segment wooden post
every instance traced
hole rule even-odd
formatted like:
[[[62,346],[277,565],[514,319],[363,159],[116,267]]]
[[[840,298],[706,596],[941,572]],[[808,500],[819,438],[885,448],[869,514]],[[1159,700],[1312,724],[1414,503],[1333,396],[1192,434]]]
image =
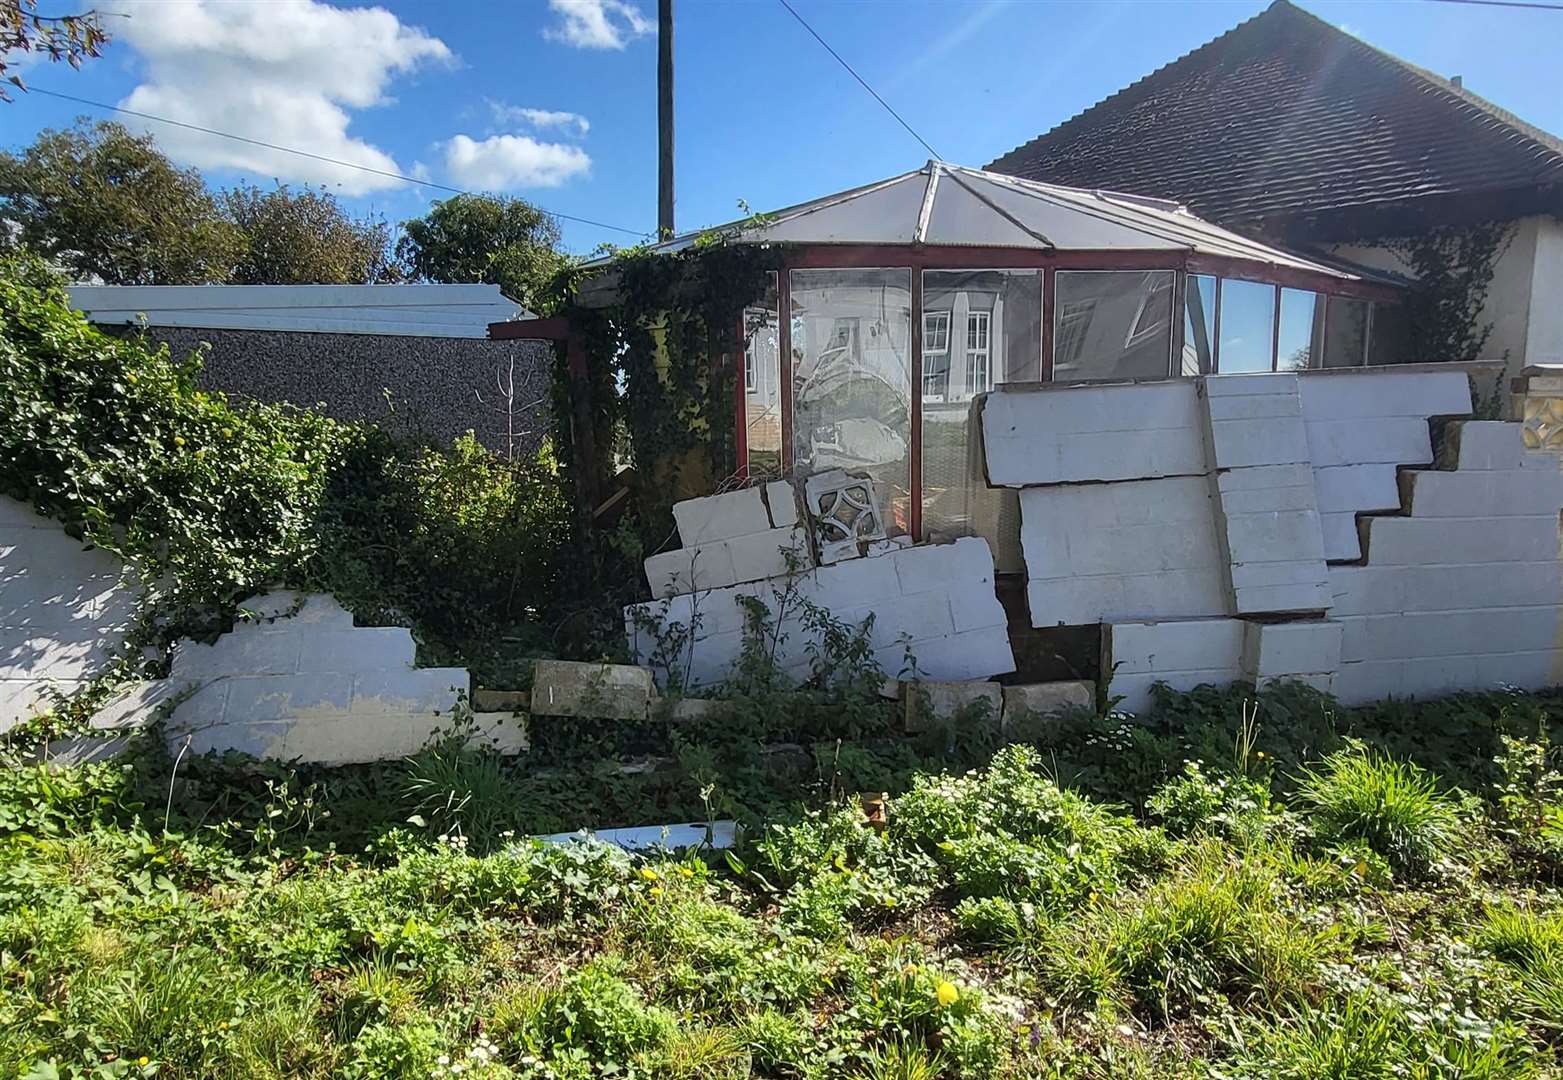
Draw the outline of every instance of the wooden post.
[[[658,49],[658,223],[659,239],[666,239],[674,234],[674,139],[673,0],[659,0]]]
[[[584,521],[589,522],[600,501],[599,478],[599,465],[595,440],[594,409],[588,369],[588,361],[582,339],[572,332],[567,340],[566,353],[572,411],[573,461],[578,507]]]

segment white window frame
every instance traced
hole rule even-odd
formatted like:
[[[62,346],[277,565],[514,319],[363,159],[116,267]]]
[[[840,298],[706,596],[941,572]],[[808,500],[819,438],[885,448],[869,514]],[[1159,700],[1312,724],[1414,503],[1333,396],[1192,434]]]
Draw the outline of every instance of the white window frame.
[[[923,311],[922,363],[922,393],[924,400],[934,400],[942,402],[948,396],[949,370],[948,362],[952,312],[948,309],[935,309]],[[930,345],[930,319],[943,323],[942,345],[935,347]],[[930,372],[927,360],[931,358],[944,358],[946,362],[942,372]]]
[[[1083,299],[1064,301],[1059,304],[1054,355],[1055,366],[1066,367],[1077,363],[1084,346],[1088,329],[1098,303],[1096,296]],[[1065,333],[1073,330],[1072,323],[1078,323],[1080,328],[1077,332]]]
[[[1142,296],[1125,341],[1124,349],[1134,347],[1170,330],[1170,321],[1172,314],[1172,295],[1176,278],[1176,272],[1170,272],[1166,274],[1164,285],[1159,282]],[[1163,292],[1168,293],[1167,302],[1167,320],[1160,319],[1148,326],[1142,327],[1141,323],[1153,300]],[[1161,271],[1146,271],[1160,275]]]
[[[972,310],[967,313],[965,360],[965,381],[968,397],[987,392],[992,389],[992,369],[991,364],[992,342],[991,338],[992,312],[985,310]],[[975,378],[979,360],[981,365],[981,380]],[[977,337],[981,344],[973,344],[973,331],[978,331]]]

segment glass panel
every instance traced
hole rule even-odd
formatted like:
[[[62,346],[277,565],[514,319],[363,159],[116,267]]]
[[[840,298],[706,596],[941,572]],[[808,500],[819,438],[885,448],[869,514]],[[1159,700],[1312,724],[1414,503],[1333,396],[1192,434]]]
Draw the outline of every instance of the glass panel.
[[[1180,368],[1180,373],[1186,377],[1209,373],[1214,370],[1214,316],[1217,281],[1213,275],[1187,275],[1184,317],[1184,336]]]
[[[1322,323],[1324,308],[1321,295],[1311,291],[1283,288],[1281,292],[1277,358],[1277,370],[1290,371],[1318,367],[1322,348]]]
[[[890,533],[904,533],[909,525],[911,382],[911,271],[907,269],[791,270],[791,333],[795,475],[800,477],[835,468],[866,472],[873,478]]]
[[[1327,299],[1323,353],[1323,366],[1329,368],[1363,366],[1367,330],[1368,302],[1330,295]]]
[[[1233,279],[1223,279],[1220,285],[1220,329],[1217,358],[1217,372],[1225,374],[1260,372],[1268,372],[1273,369],[1275,301],[1275,286],[1267,284]]]
[[[975,534],[987,538],[1001,572],[1024,569],[1020,548],[1018,491],[990,488],[986,485],[974,397],[1000,383],[1040,379],[1042,287],[1040,270],[1005,271],[928,271],[923,274],[924,334],[923,345],[922,456],[923,518],[926,536],[939,540]],[[929,332],[932,325],[956,328],[952,342],[948,334]]]
[[[777,275],[772,271],[766,293],[759,303],[744,310],[744,324],[746,337],[744,353],[745,400],[747,442],[747,464],[751,476],[781,476],[781,437],[779,328],[777,303]]]
[[[1368,365],[1388,365],[1415,362],[1416,358],[1411,355],[1412,350],[1409,321],[1404,305],[1373,302],[1369,332]]]
[[[1172,271],[1058,271],[1055,276],[1055,326],[1053,380],[1062,382],[1104,379],[1167,378],[1169,371],[1172,289],[1175,275]]]

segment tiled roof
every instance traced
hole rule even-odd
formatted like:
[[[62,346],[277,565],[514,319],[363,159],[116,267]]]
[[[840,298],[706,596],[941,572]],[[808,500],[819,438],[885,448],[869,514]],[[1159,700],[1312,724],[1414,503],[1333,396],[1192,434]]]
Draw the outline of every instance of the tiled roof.
[[[1036,180],[1085,188],[1110,188],[1183,202],[1200,215],[1232,228],[1266,227],[1310,216],[1342,215],[1448,197],[1490,196],[1522,190],[1554,209],[1563,209],[1563,141],[1449,82],[1360,41],[1284,0],[1277,0],[1267,10],[991,163],[987,169]]]

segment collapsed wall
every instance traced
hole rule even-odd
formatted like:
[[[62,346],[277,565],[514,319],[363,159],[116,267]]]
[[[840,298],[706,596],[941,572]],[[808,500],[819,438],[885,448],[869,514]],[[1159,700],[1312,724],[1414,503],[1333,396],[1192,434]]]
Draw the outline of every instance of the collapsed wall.
[[[1144,709],[1156,681],[1184,690],[1203,683],[1300,678],[1349,702],[1513,685],[1531,689],[1563,682],[1563,565],[1558,552],[1563,458],[1524,446],[1521,423],[1471,420],[1470,382],[1462,368],[1429,367],[1222,376],[1151,384],[1004,388],[989,396],[981,416],[990,482],[1019,488],[1030,612],[1034,626],[1105,624],[1110,690],[1130,712]],[[1435,464],[1433,428],[1445,434],[1441,457]]]

